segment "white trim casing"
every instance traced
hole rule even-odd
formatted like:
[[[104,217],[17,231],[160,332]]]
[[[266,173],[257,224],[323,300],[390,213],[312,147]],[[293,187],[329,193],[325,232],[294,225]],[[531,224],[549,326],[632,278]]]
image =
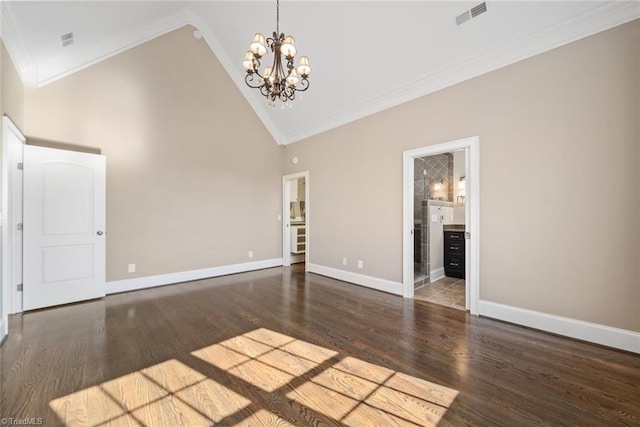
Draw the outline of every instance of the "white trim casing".
[[[14,246],[14,238],[13,227],[17,222],[14,217],[14,210],[10,198],[14,197],[11,179],[11,171],[10,162],[15,160],[14,153],[9,145],[9,133],[16,137],[20,144],[24,145],[26,139],[10,118],[3,116],[2,121],[3,130],[2,135],[2,215],[1,219],[2,229],[2,300],[3,308],[2,312],[5,322],[8,321],[6,315],[21,312],[22,310],[22,293],[13,285],[18,283],[13,280],[14,276],[14,260],[13,256]]]
[[[414,213],[414,182],[415,178],[414,157],[405,152],[403,155],[403,187],[402,191],[403,199],[403,232],[402,236],[403,248],[403,295],[404,298],[413,298],[414,294],[414,284],[410,283],[414,278],[414,246],[414,223],[413,219]]]
[[[275,258],[264,260],[202,269],[144,277],[106,282],[106,295],[149,288],[215,277],[257,270],[282,266],[282,258]]]
[[[554,315],[482,300],[479,303],[479,315],[488,317],[557,334],[568,337],[636,353],[640,353],[640,332],[636,332]]]
[[[461,139],[405,151],[403,153],[403,276],[403,290],[402,295],[406,298],[414,298],[414,272],[413,268],[414,242],[413,230],[414,224],[414,203],[413,199],[414,187],[414,159],[417,158],[460,150],[468,150],[469,163],[465,166],[468,171],[466,178],[467,191],[466,202],[468,206],[469,214],[466,220],[466,231],[470,233],[470,238],[466,240],[466,244],[469,248],[469,256],[466,262],[466,283],[469,290],[468,308],[471,314],[478,314],[477,306],[480,292],[480,265],[479,200],[479,178],[480,174],[479,141],[478,135]]]
[[[386,292],[397,295],[402,296],[402,283],[374,277],[361,274],[333,268],[315,264],[308,263],[305,269],[309,272],[333,278],[339,280]]]
[[[465,200],[468,204],[469,218],[468,216],[469,226],[468,230],[471,234],[471,239],[466,240],[469,247],[470,262],[467,265],[466,276],[471,283],[476,285],[470,285],[468,293],[469,297],[469,309],[472,314],[478,314],[478,303],[480,299],[480,291],[481,287],[480,280],[480,181],[480,157],[479,138],[476,136],[469,146],[468,151],[469,162],[467,166],[469,172],[468,176],[465,180],[469,189]]]
[[[283,176],[282,181],[282,252],[283,266],[287,267],[291,265],[291,241],[290,236],[291,232],[290,221],[290,216],[288,213],[290,209],[288,206],[290,202],[291,196],[290,180],[287,176]]]

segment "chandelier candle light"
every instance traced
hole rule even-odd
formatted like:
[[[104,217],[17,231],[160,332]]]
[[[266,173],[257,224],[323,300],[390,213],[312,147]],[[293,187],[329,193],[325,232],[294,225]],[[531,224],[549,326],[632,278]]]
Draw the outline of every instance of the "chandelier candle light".
[[[261,94],[266,97],[269,105],[275,107],[276,100],[283,102],[291,106],[291,101],[295,100],[295,93],[308,90],[309,84],[308,78],[311,71],[308,57],[304,56],[300,57],[300,62],[298,66],[294,67],[294,58],[296,54],[295,39],[291,36],[279,32],[279,0],[277,0],[276,13],[276,31],[265,41],[264,34],[256,33],[243,62],[244,67],[246,71],[245,82],[249,87],[259,89]],[[261,58],[267,53],[267,46],[273,53],[273,63],[271,67],[266,67],[261,75],[259,70]],[[287,64],[283,66],[283,56]]]

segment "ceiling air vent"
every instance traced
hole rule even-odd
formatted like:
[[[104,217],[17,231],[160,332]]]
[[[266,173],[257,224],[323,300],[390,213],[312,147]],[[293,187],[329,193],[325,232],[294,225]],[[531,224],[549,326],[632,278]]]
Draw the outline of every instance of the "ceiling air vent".
[[[64,33],[61,37],[62,46],[65,47],[69,46],[69,45],[73,44],[73,32],[65,34]]]
[[[474,18],[483,13],[487,11],[486,4],[486,2],[482,2],[484,3],[479,4],[471,9],[470,10],[471,17]]]
[[[487,11],[486,2],[483,2],[468,10],[456,17],[456,23],[458,26],[470,20],[471,19],[476,17]]]

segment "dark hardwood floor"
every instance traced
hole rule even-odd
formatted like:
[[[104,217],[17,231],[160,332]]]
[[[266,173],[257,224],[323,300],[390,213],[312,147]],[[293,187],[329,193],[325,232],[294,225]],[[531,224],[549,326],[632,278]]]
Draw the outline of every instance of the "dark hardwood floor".
[[[0,418],[41,418],[44,425],[343,425],[497,425],[640,426],[640,356],[475,316],[465,312],[424,302],[409,300],[301,271],[299,267],[277,268],[110,296],[99,300],[11,316],[9,337],[0,349],[1,397]]]

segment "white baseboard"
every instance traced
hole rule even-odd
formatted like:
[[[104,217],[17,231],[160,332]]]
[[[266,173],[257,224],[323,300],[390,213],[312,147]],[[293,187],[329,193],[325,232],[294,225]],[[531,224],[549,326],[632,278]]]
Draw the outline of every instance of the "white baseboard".
[[[440,268],[433,270],[430,271],[430,276],[429,278],[431,283],[445,277],[445,272],[444,267],[440,267]]]
[[[479,315],[497,319],[553,333],[615,348],[640,354],[640,332],[636,332],[578,320],[544,313],[486,301],[479,300]]]
[[[307,271],[351,283],[398,295],[403,295],[403,287],[402,283],[374,277],[333,268],[310,263],[306,267]]]
[[[232,274],[275,267],[282,266],[283,262],[282,258],[271,259],[231,265],[208,268],[196,270],[173,273],[122,280],[106,282],[106,291],[107,295],[112,294],[178,283]]]

